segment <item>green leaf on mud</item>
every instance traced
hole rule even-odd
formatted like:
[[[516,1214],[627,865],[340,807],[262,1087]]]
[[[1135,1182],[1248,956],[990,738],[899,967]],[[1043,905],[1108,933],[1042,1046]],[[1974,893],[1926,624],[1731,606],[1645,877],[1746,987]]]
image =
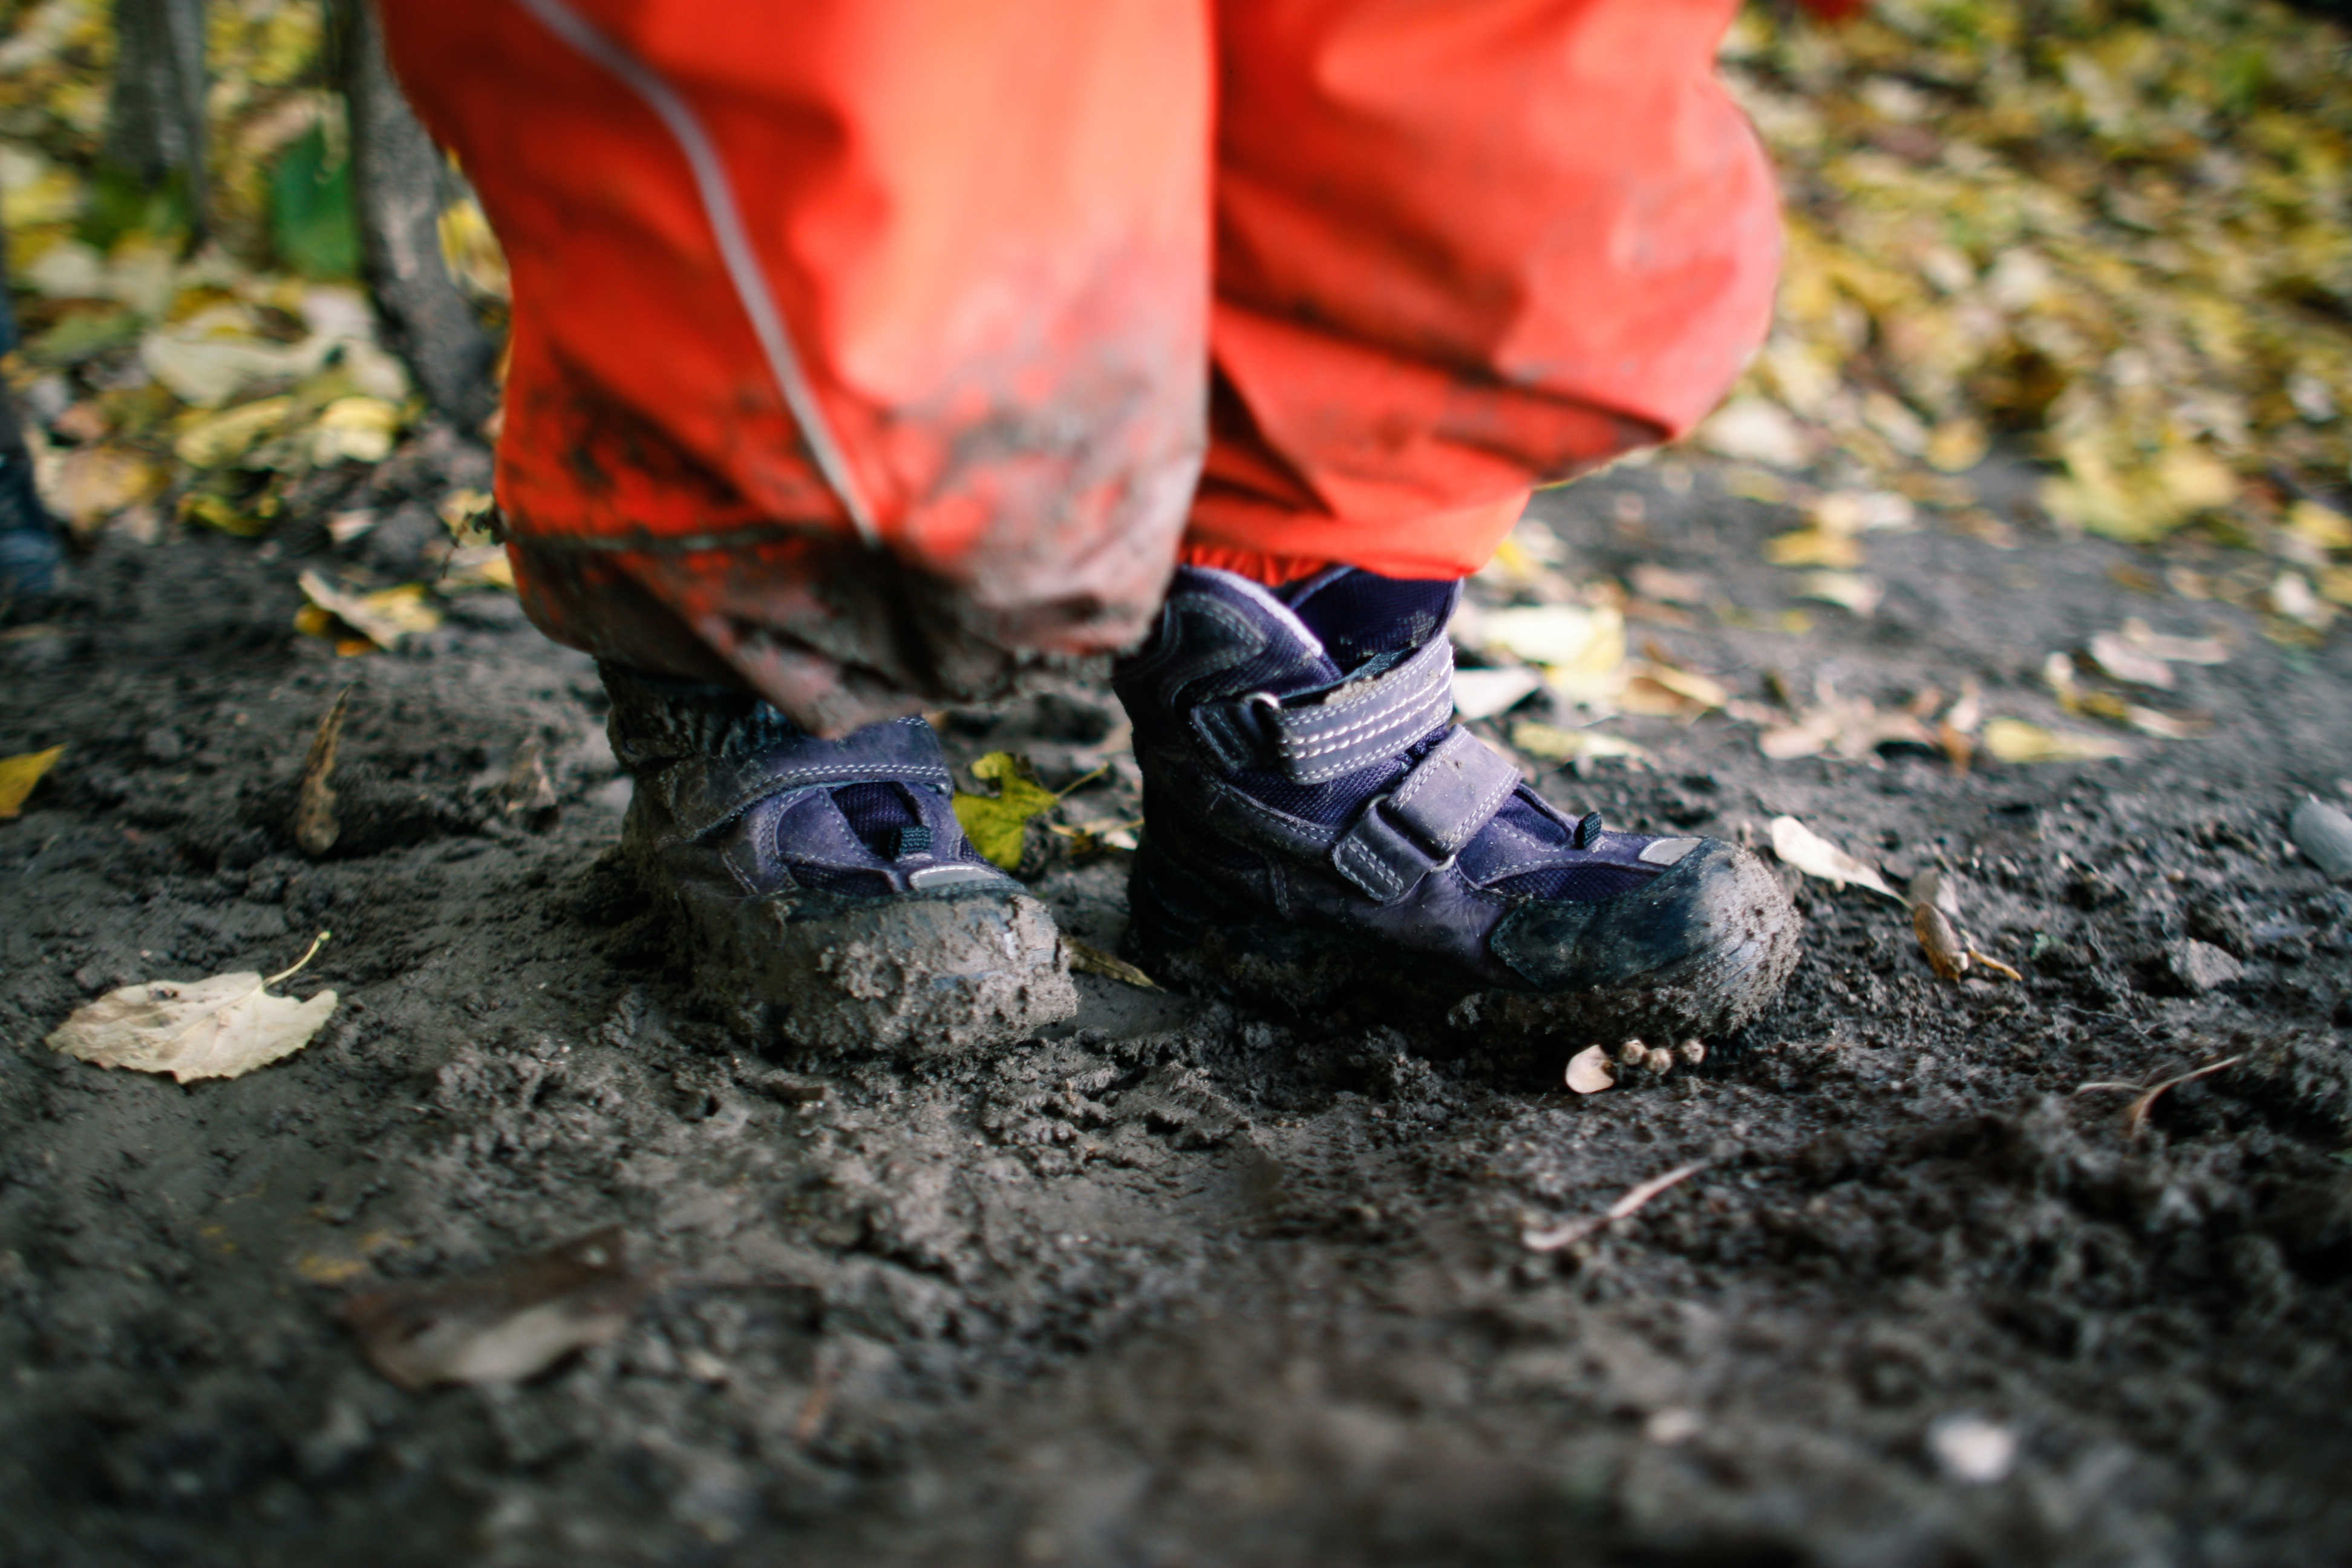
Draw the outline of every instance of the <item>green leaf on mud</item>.
[[[1023,858],[1028,822],[1052,809],[1059,797],[1037,783],[1028,759],[1000,751],[980,758],[971,767],[974,778],[997,784],[999,793],[993,795],[955,793],[952,806],[968,837],[988,860],[1009,872],[1018,867]]]

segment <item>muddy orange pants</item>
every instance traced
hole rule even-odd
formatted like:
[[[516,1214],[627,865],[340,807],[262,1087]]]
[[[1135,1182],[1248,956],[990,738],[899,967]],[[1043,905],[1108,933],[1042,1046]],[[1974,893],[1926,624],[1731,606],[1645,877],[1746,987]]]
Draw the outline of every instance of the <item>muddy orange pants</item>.
[[[1721,393],[1764,331],[1779,252],[1772,183],[1751,133],[1714,78],[1711,58],[1737,0],[381,0],[394,61],[426,121],[459,155],[508,252],[514,320],[497,486],[530,612],[553,637],[624,663],[749,682],[803,721],[832,731],[925,703],[1000,693],[1025,671],[1122,645],[1143,632],[1179,556],[1278,580],[1330,561],[1420,578],[1475,571],[1518,516],[1530,489],[1688,427]]]

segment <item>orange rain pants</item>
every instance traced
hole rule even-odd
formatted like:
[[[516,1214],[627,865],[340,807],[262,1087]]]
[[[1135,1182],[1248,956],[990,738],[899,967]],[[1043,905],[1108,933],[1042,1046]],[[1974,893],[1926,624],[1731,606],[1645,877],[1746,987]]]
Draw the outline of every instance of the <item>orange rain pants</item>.
[[[1485,562],[1538,486],[1687,429],[1719,395],[1765,330],[1780,238],[1769,170],[1711,63],[1737,0],[380,0],[393,59],[425,122],[459,155],[508,253],[514,318],[497,485],[529,611],[552,637],[625,664],[744,682],[828,733],[920,705],[1001,694],[1029,670],[1122,646],[1145,631],[1179,555],[1277,582],[1336,561],[1401,577],[1461,576]]]

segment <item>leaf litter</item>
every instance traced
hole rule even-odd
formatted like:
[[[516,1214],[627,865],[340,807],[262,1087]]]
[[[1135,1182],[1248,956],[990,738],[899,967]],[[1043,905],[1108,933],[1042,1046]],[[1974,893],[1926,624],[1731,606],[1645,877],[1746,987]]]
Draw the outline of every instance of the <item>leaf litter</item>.
[[[321,931],[297,963],[267,978],[256,972],[237,972],[191,982],[143,982],[119,988],[77,1010],[46,1039],[52,1050],[106,1068],[169,1074],[183,1084],[205,1078],[233,1079],[281,1059],[306,1047],[334,1012],[338,996],[329,989],[304,1000],[274,995],[267,990],[301,970],[330,938]]]
[[[351,1297],[338,1310],[377,1372],[404,1389],[418,1390],[440,1384],[481,1384],[520,1382],[536,1375],[575,1351],[607,1343],[619,1335],[659,1281],[629,1267],[625,1232],[610,1226],[458,1279],[401,1283]]]
[[[20,816],[25,803],[33,790],[63,753],[66,746],[59,744],[36,752],[0,758],[0,820]]]
[[[1883,878],[1878,870],[1819,836],[1795,817],[1784,815],[1774,817],[1770,824],[1771,846],[1777,858],[1808,876],[1823,880],[1841,889],[1849,885],[1858,886],[1898,902],[1906,901]]]

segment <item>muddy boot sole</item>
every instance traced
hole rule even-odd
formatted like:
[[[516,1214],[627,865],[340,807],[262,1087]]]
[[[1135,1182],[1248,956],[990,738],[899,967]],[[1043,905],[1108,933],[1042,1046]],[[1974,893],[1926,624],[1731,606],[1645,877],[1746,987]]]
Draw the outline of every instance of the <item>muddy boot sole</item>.
[[[1273,920],[1255,911],[1240,920],[1216,890],[1152,858],[1147,847],[1132,875],[1126,955],[1160,980],[1183,990],[1215,994],[1298,1018],[1466,1032],[1495,1045],[1707,1037],[1733,1031],[1755,1017],[1780,992],[1800,956],[1800,926],[1769,871],[1749,858],[1723,890],[1730,908],[1724,942],[1610,987],[1538,992],[1466,984],[1444,973],[1444,959],[1381,944],[1365,935]]]
[[[859,903],[800,893],[732,902],[677,900],[678,932],[698,986],[746,1034],[824,1051],[948,1055],[1003,1047],[1074,1016],[1078,1002],[1056,926],[1045,906],[1025,895],[913,896]]]

